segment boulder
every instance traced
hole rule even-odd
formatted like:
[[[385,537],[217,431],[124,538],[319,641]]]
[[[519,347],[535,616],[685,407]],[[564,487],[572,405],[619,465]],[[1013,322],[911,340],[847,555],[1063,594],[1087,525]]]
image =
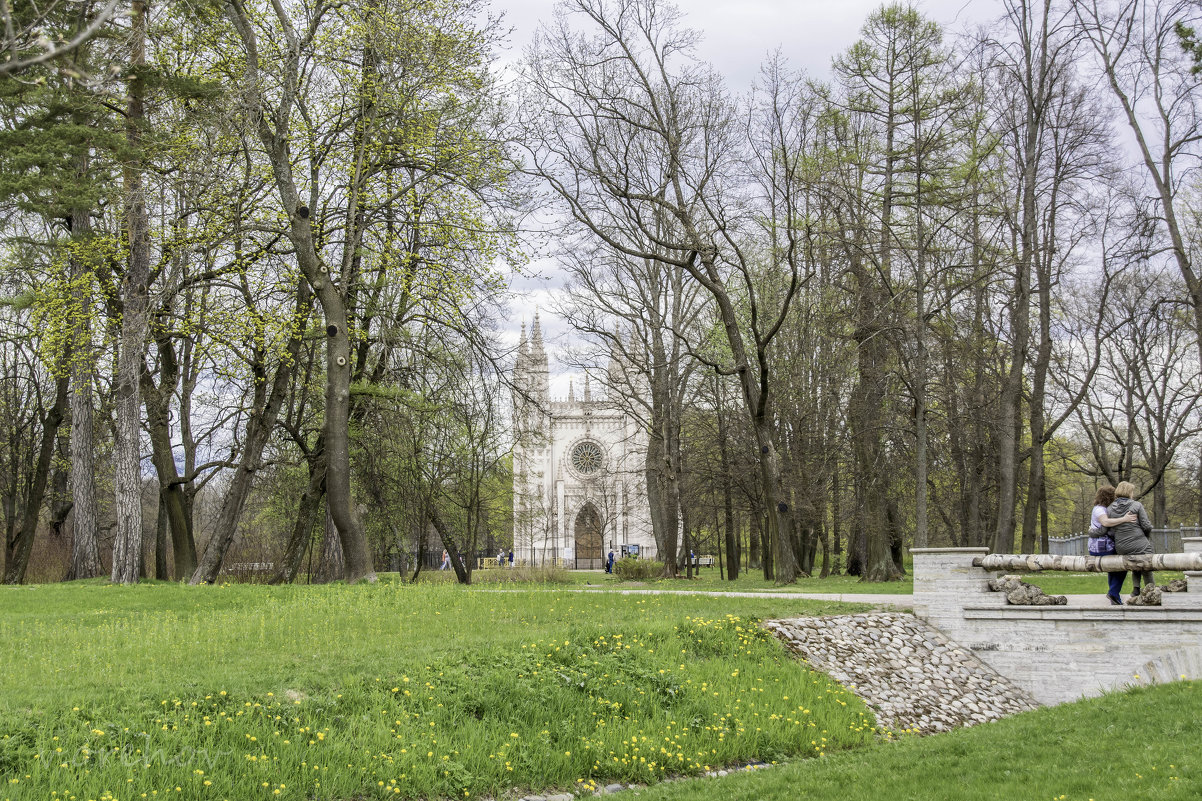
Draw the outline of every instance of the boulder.
[[[1145,606],[1158,606],[1162,605],[1162,591],[1160,587],[1153,585],[1148,586],[1144,586],[1138,596],[1128,601],[1128,605]]]
[[[1012,575],[989,580],[988,585],[992,591],[1005,593],[1008,603],[1014,605],[1067,605],[1067,596],[1048,596],[1041,588],[1031,585]]]

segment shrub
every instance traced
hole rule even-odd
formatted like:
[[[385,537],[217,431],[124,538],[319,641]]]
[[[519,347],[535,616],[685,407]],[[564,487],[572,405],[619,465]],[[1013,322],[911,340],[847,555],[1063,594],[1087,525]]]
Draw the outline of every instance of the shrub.
[[[663,562],[652,560],[647,560],[630,557],[626,557],[615,562],[614,573],[620,581],[640,581],[657,579],[662,577],[665,567]]]
[[[571,584],[572,580],[568,570],[561,566],[550,564],[535,566],[517,566],[511,569],[493,569],[472,571],[472,584],[522,582],[529,582],[549,584]]]

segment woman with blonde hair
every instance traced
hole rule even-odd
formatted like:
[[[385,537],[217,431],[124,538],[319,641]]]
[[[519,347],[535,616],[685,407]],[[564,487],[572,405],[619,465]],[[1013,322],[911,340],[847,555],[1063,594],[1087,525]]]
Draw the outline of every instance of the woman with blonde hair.
[[[1151,554],[1153,550],[1149,537],[1152,530],[1152,524],[1142,504],[1132,498],[1137,489],[1131,482],[1122,481],[1115,488],[1115,500],[1108,506],[1108,516],[1112,518],[1126,516],[1132,514],[1136,515],[1136,522],[1125,522],[1111,528],[1110,533],[1114,536],[1117,553],[1124,556]],[[1154,586],[1153,571],[1132,571],[1133,581],[1133,593],[1130,600],[1134,600],[1140,595],[1141,581],[1146,586]]]
[[[1110,530],[1121,523],[1136,522],[1138,517],[1132,513],[1116,519],[1108,516],[1108,507],[1115,499],[1115,488],[1109,485],[1104,485],[1096,491],[1091,517],[1091,527],[1089,533],[1089,553],[1093,556],[1104,556],[1116,554],[1115,541]],[[1108,573],[1109,586],[1107,597],[1113,605],[1121,605],[1121,589],[1126,577],[1126,570]]]

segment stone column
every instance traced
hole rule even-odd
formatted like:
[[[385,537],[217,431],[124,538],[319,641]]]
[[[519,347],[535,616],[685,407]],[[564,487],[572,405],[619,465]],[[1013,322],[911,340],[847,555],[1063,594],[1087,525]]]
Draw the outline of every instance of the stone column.
[[[1185,575],[1190,593],[1195,593],[1202,594],[1202,571],[1185,571]],[[1183,553],[1197,553],[1202,552],[1202,537],[1182,537]]]
[[[987,547],[962,547],[958,548],[938,548],[910,549],[913,559],[914,589],[914,609],[916,614],[937,626],[949,619],[961,619],[964,606],[968,603],[985,604],[998,597],[989,591],[987,582],[994,574],[972,565],[973,559],[990,553]]]
[[[566,560],[563,566],[567,567],[566,561],[567,557],[566,551],[568,544],[566,536],[567,516],[565,504],[565,490],[563,478],[556,481],[556,500],[558,511],[558,516],[556,522],[556,558]]]

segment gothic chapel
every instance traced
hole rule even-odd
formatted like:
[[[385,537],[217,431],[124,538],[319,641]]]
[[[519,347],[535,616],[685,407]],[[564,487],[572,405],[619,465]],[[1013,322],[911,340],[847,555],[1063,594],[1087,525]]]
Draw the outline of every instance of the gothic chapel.
[[[549,370],[539,319],[536,313],[528,341],[524,322],[515,368],[513,405],[514,555],[519,564],[557,563],[569,568],[601,568],[610,549],[618,559],[624,552],[654,558],[656,554],[645,487],[646,431],[617,399],[632,397],[634,390],[620,356],[613,354],[607,373],[609,386],[606,399],[594,398],[587,376],[580,400],[571,386],[566,401],[549,398]]]

